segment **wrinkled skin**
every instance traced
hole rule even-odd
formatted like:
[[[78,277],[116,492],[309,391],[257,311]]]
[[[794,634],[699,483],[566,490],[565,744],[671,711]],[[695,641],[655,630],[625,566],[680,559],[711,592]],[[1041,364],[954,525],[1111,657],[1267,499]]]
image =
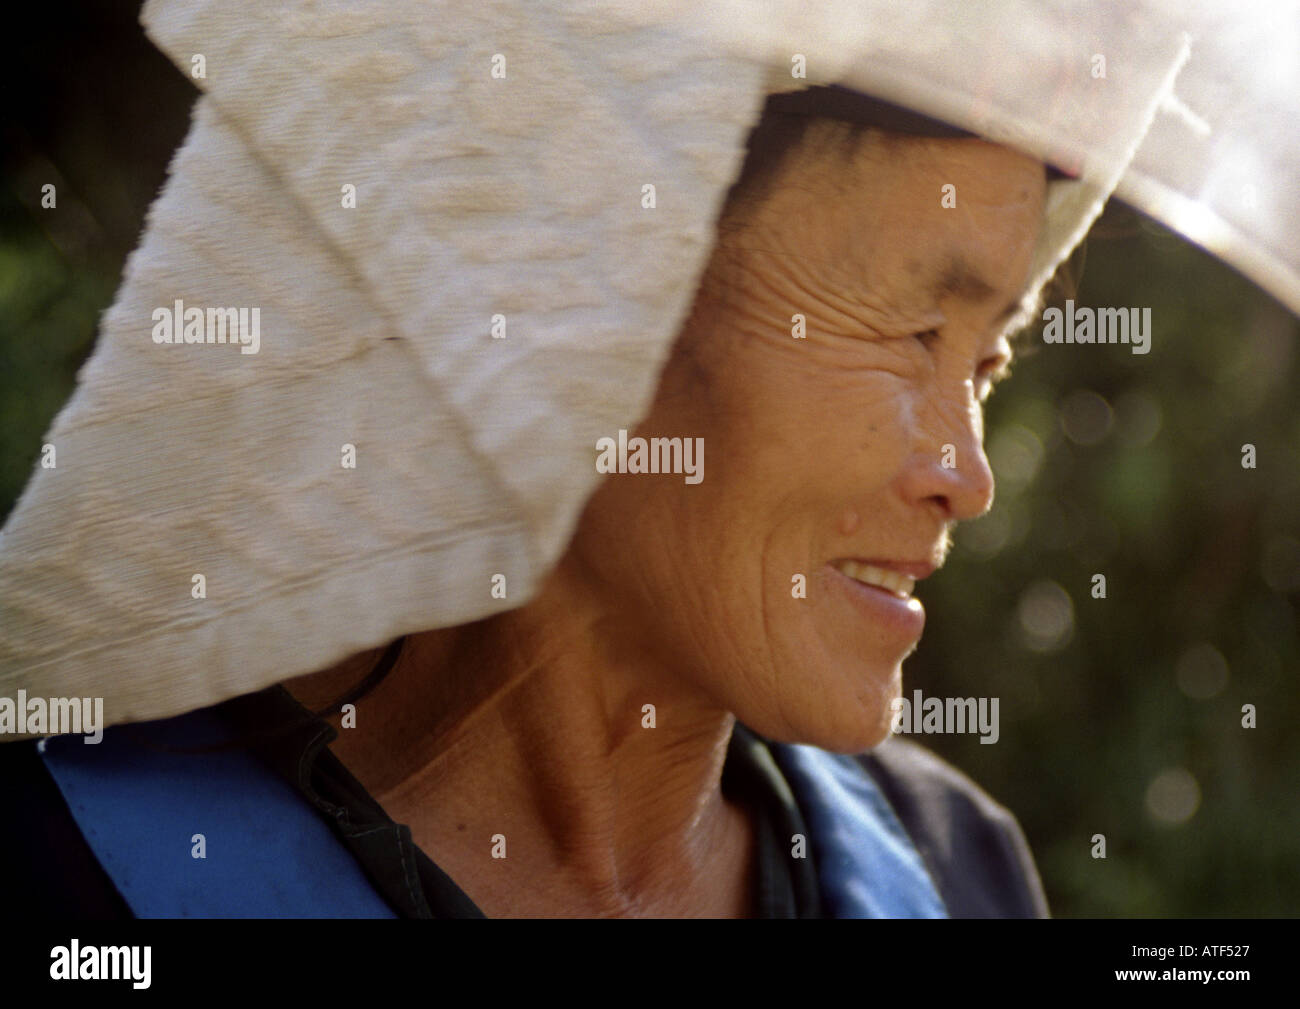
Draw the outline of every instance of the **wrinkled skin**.
[[[918,640],[906,623],[880,619],[830,563],[843,558],[941,564],[952,525],[990,507],[994,482],[982,448],[981,402],[1011,354],[1005,338],[1007,310],[1021,299],[1047,188],[1041,163],[981,141],[873,137],[843,154],[832,123],[815,123],[784,163],[771,191],[727,220],[641,435],[704,437],[704,481],[692,487],[679,475],[610,475],[588,504],[568,552],[536,598],[519,609],[467,627],[415,636],[397,668],[334,749],[377,798],[488,915],[745,915],[752,910],[753,831],[750,810],[722,795],[718,784],[734,716],[764,736],[852,753],[885,738],[905,659]],[[323,699],[348,678],[337,671],[297,682],[295,692],[309,702]],[[507,836],[508,859],[490,859],[489,837]],[[956,186],[957,208],[941,207],[943,185]],[[790,335],[795,313],[806,316],[806,338]],[[791,594],[796,574],[807,576],[806,599]],[[655,728],[642,727],[646,704],[655,704]]]
[[[658,642],[666,660],[754,729],[777,739],[857,752],[879,743],[889,728],[889,700],[899,694],[901,662],[917,642],[862,616],[845,598],[827,562],[846,557],[941,563],[950,525],[982,514],[991,506],[994,482],[982,449],[981,401],[1010,353],[997,317],[1021,295],[1046,192],[1041,164],[977,141],[912,140],[861,154],[851,170],[836,158],[809,159],[797,167],[799,185],[779,186],[755,215],[727,237],[704,280],[695,308],[644,432],[656,435],[704,435],[706,480],[685,490],[670,478],[627,475],[611,479],[587,515],[574,548],[641,623],[647,642]],[[986,293],[969,283],[942,299],[929,293],[957,254],[968,258],[990,283]],[[957,209],[940,207],[941,185],[957,186]],[[807,600],[792,598],[793,574],[807,574]],[[806,316],[807,338],[793,339],[790,320],[797,312]],[[942,446],[951,444],[954,469],[942,466]],[[649,549],[628,549],[627,528]]]

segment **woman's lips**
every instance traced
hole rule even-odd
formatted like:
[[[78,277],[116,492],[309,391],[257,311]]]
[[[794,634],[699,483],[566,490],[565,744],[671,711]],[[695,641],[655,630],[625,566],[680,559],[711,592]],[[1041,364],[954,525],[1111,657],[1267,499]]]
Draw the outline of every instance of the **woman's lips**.
[[[874,622],[892,629],[910,641],[919,640],[924,627],[925,615],[922,603],[911,595],[915,580],[911,576],[857,561],[842,560],[828,564],[833,582],[841,586],[847,597]]]

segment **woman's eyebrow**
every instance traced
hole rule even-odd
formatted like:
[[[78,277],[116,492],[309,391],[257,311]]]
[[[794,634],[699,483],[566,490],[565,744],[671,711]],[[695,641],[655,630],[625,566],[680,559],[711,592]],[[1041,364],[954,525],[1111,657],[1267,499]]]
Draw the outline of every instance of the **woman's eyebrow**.
[[[988,281],[970,260],[959,254],[953,254],[946,259],[943,268],[930,285],[929,292],[937,302],[952,296],[976,304],[984,304],[997,293],[996,287]],[[1022,307],[1022,300],[1016,297],[1000,311],[993,321],[993,326],[998,326],[1013,317]]]

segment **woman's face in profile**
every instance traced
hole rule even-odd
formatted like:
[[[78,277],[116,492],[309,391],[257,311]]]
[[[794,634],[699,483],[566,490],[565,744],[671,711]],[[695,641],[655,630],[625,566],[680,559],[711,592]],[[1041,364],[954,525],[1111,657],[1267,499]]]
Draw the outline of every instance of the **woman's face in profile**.
[[[1023,292],[1044,209],[1046,185],[1042,163],[982,141],[867,136],[854,152],[843,147],[843,124],[817,122],[785,158],[765,194],[729,214],[649,416],[635,433],[648,437],[703,437],[704,479],[689,486],[680,475],[611,475],[592,498],[568,557],[597,588],[629,646],[649,652],[747,725],[771,738],[849,752],[870,748],[886,737],[903,663],[919,641],[925,615],[910,586],[942,563],[953,523],[982,515],[993,502],[993,478],[983,450],[982,402],[1010,357],[1005,327]]]

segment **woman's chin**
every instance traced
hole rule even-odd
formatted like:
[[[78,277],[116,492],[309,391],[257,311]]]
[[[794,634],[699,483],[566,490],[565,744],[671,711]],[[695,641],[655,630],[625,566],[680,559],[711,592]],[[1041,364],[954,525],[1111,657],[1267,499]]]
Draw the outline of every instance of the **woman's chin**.
[[[884,742],[889,737],[891,730],[891,718],[888,712],[882,717],[876,718],[868,716],[858,725],[842,727],[829,727],[817,734],[819,738],[807,740],[810,744],[832,752],[853,754],[872,749]]]
[[[857,753],[874,748],[884,742],[890,735],[893,716],[892,702],[901,696],[902,677],[900,664],[892,664],[888,670],[868,670],[864,697],[862,685],[856,685],[851,694],[825,712],[825,718],[815,727],[809,727],[816,737],[807,742],[833,752]]]
[[[896,689],[889,697],[881,697],[879,703],[865,705],[859,700],[847,700],[833,710],[802,712],[797,718],[788,718],[783,725],[770,727],[746,722],[749,728],[777,742],[814,746],[832,752],[853,754],[872,749],[882,743],[890,736],[893,712],[888,701],[899,694]]]

